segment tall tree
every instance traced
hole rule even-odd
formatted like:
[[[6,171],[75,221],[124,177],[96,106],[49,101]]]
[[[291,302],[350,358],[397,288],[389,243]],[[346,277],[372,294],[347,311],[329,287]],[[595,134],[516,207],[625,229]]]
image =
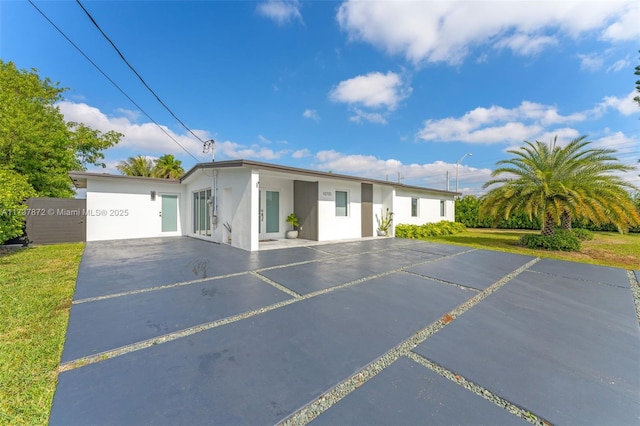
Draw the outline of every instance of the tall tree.
[[[180,177],[184,174],[184,170],[181,164],[181,160],[176,159],[173,155],[169,154],[165,154],[157,159],[152,174],[155,177],[169,179],[176,179]]]
[[[141,155],[139,155],[134,157],[130,157],[126,160],[121,161],[116,167],[122,174],[129,176],[134,176],[151,177],[153,173],[154,165],[153,161]]]
[[[557,138],[547,144],[536,141],[535,143],[525,141],[525,146],[507,151],[516,157],[499,161],[491,177],[503,176],[485,183],[484,188],[498,184],[502,185],[490,190],[483,198],[481,214],[499,219],[503,216],[506,220],[512,213],[523,212],[531,218],[535,216],[543,222],[542,235],[552,235],[556,224],[563,222],[565,227],[570,227],[571,217],[583,217],[597,224],[612,223],[617,226],[620,232],[626,231],[628,227],[640,224],[640,217],[627,190],[636,189],[613,172],[633,171],[633,167],[624,165],[612,156],[615,150],[590,148],[585,136],[572,140],[564,149],[557,144]]]
[[[66,90],[53,83],[49,78],[41,79],[36,70],[27,71],[17,69],[14,63],[0,60],[0,167],[14,171],[25,177],[38,196],[69,197],[74,194],[68,172],[72,170],[85,170],[88,164],[103,166],[103,150],[116,144],[123,135],[113,131],[103,133],[79,123],[66,123],[56,104]]]

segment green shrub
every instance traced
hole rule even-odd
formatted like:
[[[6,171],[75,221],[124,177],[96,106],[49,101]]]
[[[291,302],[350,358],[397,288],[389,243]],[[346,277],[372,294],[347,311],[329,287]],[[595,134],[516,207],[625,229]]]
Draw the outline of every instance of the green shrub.
[[[543,248],[543,249],[559,251],[580,251],[581,247],[581,240],[571,231],[557,229],[553,235],[549,236],[545,236],[538,234],[527,234],[522,236],[520,240],[520,244],[529,248],[534,249]]]
[[[500,229],[521,229],[540,230],[542,225],[539,219],[534,217],[530,220],[526,214],[513,212],[508,219],[500,218],[479,217],[479,211],[482,204],[482,199],[472,195],[467,195],[455,201],[455,221],[471,228],[490,228],[492,227]],[[617,227],[610,223],[601,224],[597,225],[587,219],[578,217],[574,217],[572,222],[574,228],[586,229],[592,231],[618,232]],[[640,191],[633,196],[634,203],[640,213]],[[640,233],[640,226],[628,228],[630,233]]]
[[[575,228],[571,230],[573,231],[572,232],[579,240],[584,241],[589,241],[594,239],[594,235],[591,231],[584,229],[579,228]]]
[[[0,244],[11,239],[22,235],[27,204],[23,202],[28,198],[36,195],[35,191],[28,182],[27,178],[14,171],[3,168],[0,169]]]
[[[447,221],[443,221],[436,223],[428,223],[421,225],[400,224],[395,227],[395,236],[399,238],[417,239],[445,235],[450,235],[466,231],[466,227],[460,223]]]

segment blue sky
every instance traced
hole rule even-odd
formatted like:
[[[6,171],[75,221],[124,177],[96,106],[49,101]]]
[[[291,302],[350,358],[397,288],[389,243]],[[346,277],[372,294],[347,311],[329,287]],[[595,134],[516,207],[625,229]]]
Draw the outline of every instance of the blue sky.
[[[505,150],[520,146],[523,140],[548,142],[555,134],[563,142],[585,134],[597,145],[617,149],[620,161],[635,166],[640,155],[640,107],[631,100],[636,95],[634,67],[640,63],[640,1],[468,1],[354,2],[312,1],[82,1],[83,5],[142,77],[178,117],[203,140],[216,140],[216,161],[240,158],[381,179],[402,177],[404,183],[446,189],[446,172],[450,171],[450,188],[454,190],[456,162],[469,153],[459,167],[459,190],[479,195],[496,161],[509,157]],[[25,69],[33,68],[69,89],[59,106],[68,121],[79,121],[103,131],[114,129],[126,135],[118,146],[107,151],[107,172],[117,173],[115,165],[127,157],[140,154],[154,158],[168,152],[181,159],[186,169],[212,156],[160,105],[114,51],[75,1],[34,1],[35,5],[104,71],[137,104],[192,154],[187,154],[82,56],[29,2],[0,0],[0,57]],[[636,185],[640,184],[637,171],[625,176]]]

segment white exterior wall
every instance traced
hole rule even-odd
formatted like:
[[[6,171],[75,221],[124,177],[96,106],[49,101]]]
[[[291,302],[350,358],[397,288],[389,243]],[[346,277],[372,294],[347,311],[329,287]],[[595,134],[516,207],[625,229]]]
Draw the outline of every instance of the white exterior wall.
[[[217,176],[214,175],[214,170],[210,169],[196,171],[185,184],[188,201],[186,203],[187,224],[184,235],[190,235],[198,238],[209,239],[209,237],[193,234],[193,194],[198,191],[214,188],[214,181],[216,189],[212,192],[215,198],[217,215],[212,224],[212,235],[210,239],[216,242],[227,243],[228,233],[224,227],[224,223],[229,223],[232,229],[231,238],[231,245],[247,250],[252,250],[252,217],[251,204],[252,196],[251,171],[246,169],[223,169],[218,170]]]
[[[87,181],[86,201],[87,205],[86,227],[87,241],[109,240],[182,235],[185,225],[185,198],[181,184],[158,182],[137,182],[133,179],[95,178]],[[178,232],[162,232],[160,212],[162,203],[161,194],[178,195]],[[156,191],[156,201],[151,201],[151,191]]]
[[[223,225],[227,221],[232,227],[232,246],[255,252],[259,247],[259,199],[261,190],[274,190],[280,193],[279,218],[279,233],[269,234],[269,238],[283,238],[290,227],[285,220],[288,214],[293,212],[293,182],[298,176],[286,173],[272,174],[244,168],[220,168],[217,172],[215,189],[211,192],[216,196],[217,212],[217,223],[212,223],[212,237],[196,236],[193,232],[193,192],[214,188],[214,169],[196,170],[183,184],[129,179],[90,177],[87,181],[87,241],[187,235],[227,244],[228,233]],[[361,182],[355,181],[321,177],[318,181],[318,241],[361,238]],[[377,223],[375,216],[389,208],[394,214],[390,236],[395,235],[395,226],[402,223],[419,225],[444,220],[455,221],[453,195],[398,189],[382,184],[373,184],[373,235],[376,235]],[[163,193],[178,195],[178,232],[161,233],[161,197]],[[335,191],[346,191],[348,195],[348,215],[344,217],[336,216]],[[411,217],[411,197],[419,198],[418,217]],[[440,215],[440,199],[446,200],[445,216]],[[156,191],[156,200],[151,202],[150,191]],[[96,216],[97,211],[105,211],[107,215]]]
[[[398,191],[395,195],[393,200],[394,222],[394,227],[398,224],[406,224],[421,225],[427,223],[435,223],[443,220],[454,221],[455,217],[454,212],[454,204],[452,196],[435,194]],[[418,198],[418,216],[415,217],[411,216],[411,200],[412,196]],[[440,201],[445,199],[445,216],[440,216]]]
[[[361,238],[361,184],[358,182],[323,179],[319,181],[318,230],[318,241]],[[335,191],[348,191],[348,208],[346,217],[340,217],[336,216],[335,200]]]

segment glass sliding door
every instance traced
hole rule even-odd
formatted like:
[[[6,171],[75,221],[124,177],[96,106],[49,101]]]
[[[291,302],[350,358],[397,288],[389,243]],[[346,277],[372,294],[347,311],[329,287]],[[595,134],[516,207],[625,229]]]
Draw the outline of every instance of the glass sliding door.
[[[193,233],[199,235],[211,236],[211,212],[213,201],[211,197],[212,193],[210,189],[194,192],[193,203]]]

